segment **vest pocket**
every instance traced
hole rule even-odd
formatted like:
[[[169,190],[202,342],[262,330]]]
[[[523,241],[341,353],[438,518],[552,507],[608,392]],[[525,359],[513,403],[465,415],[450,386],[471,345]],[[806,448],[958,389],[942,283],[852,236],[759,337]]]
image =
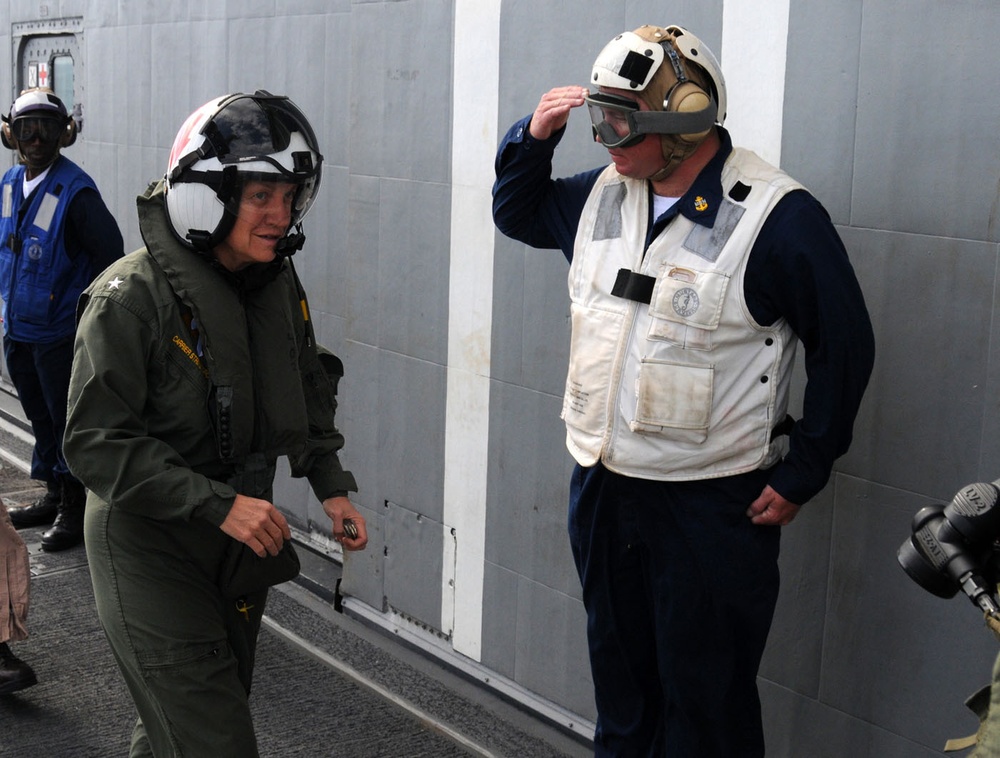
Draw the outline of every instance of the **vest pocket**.
[[[665,437],[693,443],[701,443],[706,439],[711,415],[713,395],[714,368],[710,366],[696,365],[665,361],[647,360],[641,364],[637,384],[637,401],[635,419],[629,423],[633,432],[656,434]]]
[[[23,240],[20,255],[20,266],[25,275],[47,275],[54,263],[54,251],[52,241],[47,238],[30,235]]]
[[[15,294],[12,299],[15,304],[13,316],[17,320],[27,323],[44,325],[49,322],[52,303],[52,294],[48,287],[39,286],[34,281],[18,281]]]
[[[570,357],[561,416],[567,424],[588,434],[600,437],[603,433],[608,417],[608,399],[611,381],[611,373],[616,362],[616,341],[621,322],[619,318],[614,328],[608,328],[608,320],[615,322],[614,318],[602,311],[591,310],[574,303],[571,307],[572,330],[571,335]]]
[[[46,239],[30,236],[22,242],[21,250],[13,265],[18,266],[15,289],[11,299],[14,320],[36,325],[46,325],[50,322],[53,310],[52,273],[52,250]]]
[[[649,307],[651,321],[647,335],[649,339],[667,341],[689,349],[709,350],[712,346],[712,335],[719,325],[726,293],[730,278],[727,274],[713,271],[703,271],[668,265],[664,265],[664,273],[656,280]]]

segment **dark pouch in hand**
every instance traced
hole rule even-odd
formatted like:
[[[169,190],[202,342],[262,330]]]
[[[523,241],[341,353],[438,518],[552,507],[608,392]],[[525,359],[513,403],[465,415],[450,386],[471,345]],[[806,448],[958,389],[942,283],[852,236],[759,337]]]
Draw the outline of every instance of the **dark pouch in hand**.
[[[282,548],[276,556],[266,555],[262,558],[246,545],[230,538],[219,574],[218,585],[223,597],[235,599],[293,579],[300,573],[300,561],[291,541],[285,540]],[[251,453],[234,463],[234,473],[226,482],[238,492],[253,497],[271,500],[272,495],[271,487],[275,472],[275,463],[260,453]]]
[[[275,557],[268,554],[262,558],[246,545],[236,540],[231,540],[222,567],[218,583],[221,593],[228,598],[238,598],[293,579],[300,573],[300,561],[291,541],[285,541],[279,553]]]

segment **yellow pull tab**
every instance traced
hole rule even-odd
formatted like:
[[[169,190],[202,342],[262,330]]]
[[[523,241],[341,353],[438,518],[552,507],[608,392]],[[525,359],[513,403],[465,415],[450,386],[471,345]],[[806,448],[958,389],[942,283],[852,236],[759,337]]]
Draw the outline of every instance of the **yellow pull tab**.
[[[247,623],[250,621],[249,610],[254,608],[253,604],[249,606],[244,598],[239,598],[236,602],[237,611],[243,614]]]

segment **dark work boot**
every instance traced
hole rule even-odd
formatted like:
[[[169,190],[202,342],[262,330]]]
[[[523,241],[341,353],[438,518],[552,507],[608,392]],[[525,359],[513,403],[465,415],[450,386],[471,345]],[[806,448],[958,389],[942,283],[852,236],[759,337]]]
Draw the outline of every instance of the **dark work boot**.
[[[9,509],[9,515],[14,526],[18,529],[46,525],[52,523],[56,517],[58,505],[62,498],[62,488],[60,482],[47,482],[47,491],[44,495],[28,506]]]
[[[17,658],[11,651],[6,643],[0,643],[0,695],[4,695],[24,689],[37,683],[36,675],[29,665]]]
[[[41,536],[41,546],[43,551],[50,552],[65,550],[80,544],[83,540],[83,524],[86,493],[82,484],[75,480],[67,477],[62,480],[62,498],[58,507],[58,513],[52,527]]]

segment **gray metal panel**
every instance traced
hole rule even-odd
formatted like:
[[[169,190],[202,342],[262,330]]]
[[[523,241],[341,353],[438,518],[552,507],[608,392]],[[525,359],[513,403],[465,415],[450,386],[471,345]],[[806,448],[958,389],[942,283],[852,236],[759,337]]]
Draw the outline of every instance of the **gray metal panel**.
[[[896,550],[909,535],[911,518],[929,499],[903,491],[843,476],[837,483],[843,490],[835,513],[829,603],[824,644],[823,675],[820,699],[832,709],[865,719],[890,732],[906,736],[925,746],[939,747],[947,738],[961,735],[969,721],[963,700],[987,682],[997,650],[996,640],[983,624],[982,615],[964,596],[942,601],[915,584],[896,563]]]
[[[321,314],[334,314],[341,318],[345,318],[348,308],[349,289],[348,274],[350,263],[348,252],[348,202],[349,174],[345,168],[325,165],[322,173],[320,190],[325,198],[323,211],[314,208],[304,219],[303,224],[306,241],[302,250],[295,254],[292,260],[307,292],[311,309],[317,318]]]
[[[0,111],[7,113],[15,95],[14,88],[14,59],[13,42],[11,33],[9,6],[3,5],[0,9],[0,29],[4,33],[0,33],[0,50],[9,52],[10,57],[1,59],[11,63],[0,66]],[[10,151],[3,149],[1,159],[4,170],[8,166]]]
[[[351,84],[351,47],[348,41],[351,37],[351,16],[349,12],[328,14],[325,19],[325,60],[322,73],[324,85],[322,129],[318,133],[325,164],[329,165],[350,166],[349,156],[351,112],[350,104]],[[340,4],[346,12],[350,10],[350,0],[343,0]],[[326,0],[315,0],[324,5]]]
[[[152,63],[154,56],[149,55],[152,48],[152,26],[139,26],[124,28],[124,34],[117,35],[120,46],[114,51],[120,60],[134,62],[134,66],[130,66],[129,94],[122,98],[119,108],[112,111],[113,117],[124,122],[124,143],[130,145],[153,146],[152,108],[153,78]],[[95,87],[89,87],[89,96],[93,95]],[[122,71],[116,71],[115,81],[120,77]],[[157,72],[161,77],[163,72]]]
[[[802,509],[792,524],[782,530],[780,559],[781,587],[774,619],[759,674],[762,679],[776,682],[809,697],[819,697],[823,636],[825,625],[833,515],[836,508],[834,493],[839,476],[835,474],[833,482],[821,494]]]
[[[977,479],[981,481],[992,481],[1000,479],[1000,404],[993,402],[984,403],[983,430]],[[1000,310],[997,306],[1000,302],[995,295],[988,353],[990,359],[984,392],[986,398],[1000,398]],[[1000,246],[994,249],[993,256],[1000,256]]]
[[[448,337],[448,303],[450,236],[450,190],[446,185],[418,182],[383,180],[381,188],[379,223],[379,346],[387,350],[442,365],[447,361]]]
[[[348,349],[345,337],[346,325],[345,319],[335,313],[330,313],[317,310],[311,310],[311,314],[314,325],[317,343],[334,353],[344,361]],[[309,285],[304,282],[304,286],[308,289]],[[345,363],[345,372],[348,370]]]
[[[133,69],[144,79],[149,93],[147,123],[150,131],[147,144],[169,149],[177,132],[189,114],[205,102],[228,93],[231,89],[226,81],[226,62],[229,52],[228,23],[220,20],[192,23],[158,24],[151,27],[151,50],[162,51],[175,50],[179,36],[187,41],[184,55],[144,55],[130,70],[130,76]],[[115,72],[105,71],[97,82],[107,81]],[[158,168],[161,175],[166,171],[166,164]]]
[[[359,484],[361,499],[371,507],[380,503],[375,494],[378,467],[377,440],[379,396],[379,355],[377,349],[348,340],[340,357],[345,365],[345,375],[339,384],[337,418],[338,426],[345,436],[346,446],[340,457],[344,466],[353,472]]]
[[[567,288],[568,263],[560,251],[528,249],[525,264],[525,328],[522,333],[522,382],[525,387],[532,388],[555,395],[561,399],[564,391],[568,361],[570,337],[570,306]]]
[[[317,90],[322,91],[326,73],[317,65],[322,59],[326,44],[326,25],[309,16],[289,16],[279,15],[272,17],[251,16],[230,21],[228,28],[229,55],[220,65],[219,75],[227,74],[225,91],[251,92],[260,89],[289,96],[321,130],[317,137],[323,146],[322,119],[325,110],[315,96]],[[279,51],[281,55],[261,54],[261,51]]]
[[[858,76],[856,64],[860,53],[862,0],[848,0],[835,3],[792,3],[790,8],[784,101],[784,123],[781,150],[781,166],[810,190],[822,202],[837,223],[847,222],[850,216],[853,175]],[[836,30],[836,43],[831,45],[831,30]]]
[[[855,442],[839,466],[844,472],[904,489],[941,496],[977,477],[984,409],[989,400],[985,393],[990,329],[993,317],[996,246],[984,242],[841,228],[865,295],[875,328],[877,351],[874,372],[855,429]]]
[[[319,15],[339,13],[347,13],[351,10],[352,0],[295,0],[294,4],[282,0],[270,0],[271,7],[270,12],[275,15]],[[262,3],[262,8],[266,8],[267,3]],[[188,0],[192,2],[199,2],[199,0]]]
[[[1000,232],[995,225],[996,179],[1000,172],[1000,150],[996,150],[996,99],[977,95],[961,84],[962,72],[992,72],[1000,69],[1000,48],[994,43],[1000,23],[1000,6],[994,3],[977,5],[975,11],[942,13],[940,4],[931,0],[913,0],[902,14],[894,0],[869,0],[864,6],[858,100],[857,167],[852,225],[964,238],[998,240]]]
[[[500,382],[493,382],[491,394],[490,450],[495,465],[491,467],[488,482],[488,501],[486,539],[486,559],[534,581],[543,583],[563,593],[580,598],[580,587],[570,552],[567,524],[568,485],[573,463],[565,449],[565,428],[559,417],[561,399]]]
[[[114,61],[120,59],[125,43],[126,31],[116,28],[88,27],[85,32],[86,36],[85,54],[86,58],[85,75],[87,82],[87,96],[84,105],[85,132],[88,140],[98,135],[101,141],[118,146],[129,144],[127,140],[127,126],[124,119],[125,101],[133,90],[149,91],[150,85],[148,68],[138,67],[128,87],[122,86],[99,86],[101,82],[116,81],[116,69]]]
[[[131,2],[106,4],[117,8],[117,16],[113,21],[122,26],[145,26],[173,22],[179,22],[187,20],[189,16],[189,4],[191,0],[187,2],[158,3],[154,2]],[[253,0],[247,0],[243,5],[252,4]],[[218,10],[227,12],[231,9],[226,8]],[[102,5],[92,1],[89,5]],[[209,3],[198,3],[203,6]]]
[[[366,483],[366,487],[375,486],[379,499],[402,503],[433,520],[441,521],[443,512],[443,474],[446,373],[444,367],[400,355],[387,350],[380,350],[377,379],[379,388],[377,400],[378,438],[375,447],[369,452],[377,456],[378,468],[375,479]]]
[[[117,147],[117,185],[119,189],[117,197],[112,196],[114,203],[109,207],[116,219],[124,238],[125,251],[130,252],[139,248],[143,243],[138,228],[136,197],[147,188],[149,181],[163,175],[168,157],[167,150],[127,145]]]
[[[393,2],[355,5],[351,11],[354,27],[368,32],[354,34],[351,40],[351,162],[355,173],[406,178],[432,182],[447,182],[450,175],[450,148],[453,4],[450,0],[425,0],[421,2]]]
[[[813,758],[941,758],[944,739],[930,747],[918,745],[906,737],[891,733],[877,725],[830,708],[823,704],[777,685],[762,681],[760,686],[767,755],[782,758],[804,757]],[[947,738],[971,733],[976,728],[970,712],[966,719],[955,724],[956,731],[948,732]]]
[[[348,215],[348,246],[343,252],[348,261],[347,272],[349,286],[346,293],[348,336],[352,340],[369,345],[377,345],[380,316],[379,302],[379,238],[380,190],[381,182],[378,178],[352,175],[350,179]]]
[[[118,25],[119,4],[92,0],[65,0],[60,3],[63,14],[80,16],[85,17],[85,23],[88,29],[100,28]],[[10,0],[8,4],[11,9],[12,20],[23,21],[33,19],[38,17],[39,4],[31,0]]]
[[[123,215],[118,211],[120,200],[127,199],[134,210],[136,193],[128,194],[120,190],[119,179],[118,148],[113,145],[78,138],[74,145],[64,150],[63,154],[83,167],[95,182],[106,204],[120,224]]]
[[[113,27],[100,29],[86,28],[86,60],[85,70],[87,96],[84,105],[85,129],[90,139],[94,134],[111,144],[133,146],[152,146],[151,121],[148,117],[151,111],[151,69],[148,63],[150,59],[151,27],[129,28]],[[129,74],[127,80],[122,79],[121,60],[141,60]],[[107,87],[104,82],[121,83]]]
[[[484,568],[482,654],[481,664],[513,681],[515,674],[514,666],[517,654],[517,644],[516,625],[512,621],[516,616],[519,578],[517,572],[495,564],[487,560]]]
[[[443,543],[446,531],[441,523],[388,500],[385,504],[385,548],[384,575],[385,599],[389,606],[405,615],[447,634],[450,630],[441,630]]]
[[[253,18],[268,17],[274,15],[277,0],[248,0],[247,2],[231,3],[226,3],[226,16],[232,19],[243,18]]]
[[[490,375],[497,380],[521,385],[523,368],[523,332],[525,328],[524,265],[526,255],[530,254],[523,245],[508,238],[497,232],[494,253],[493,310]]]
[[[566,280],[569,265],[560,251],[529,248],[498,233],[494,261],[494,301],[491,374],[494,378],[562,398],[568,361],[569,331],[569,301]]]
[[[530,690],[561,704],[573,712],[591,720],[596,717],[586,640],[586,614],[581,601],[521,576],[518,585],[518,602],[516,619],[517,655],[515,666],[515,680]]]

